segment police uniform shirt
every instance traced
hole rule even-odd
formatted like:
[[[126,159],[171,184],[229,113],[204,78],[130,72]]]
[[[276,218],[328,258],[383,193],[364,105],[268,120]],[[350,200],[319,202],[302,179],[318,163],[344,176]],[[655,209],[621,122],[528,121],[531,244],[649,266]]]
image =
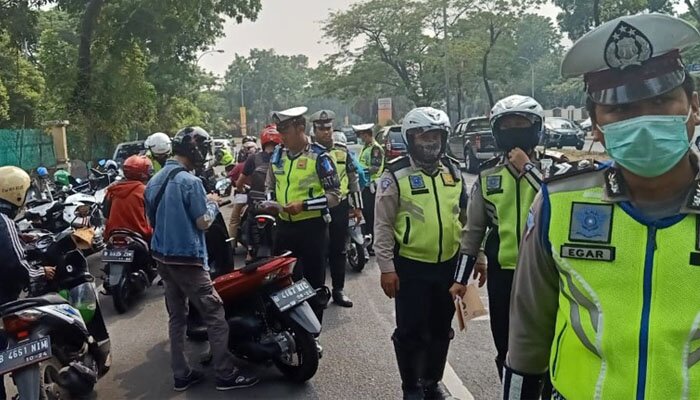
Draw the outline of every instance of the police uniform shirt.
[[[324,196],[316,199],[304,199],[304,210],[320,210],[337,206],[340,202],[341,196],[339,181],[337,172],[335,166],[330,157],[323,147],[318,144],[307,144],[303,151],[296,155],[291,155],[289,151],[285,148],[280,148],[275,151],[280,151],[280,156],[286,163],[290,159],[295,159],[303,155],[310,158],[315,157],[311,153],[320,154],[316,163],[317,169],[317,174],[325,193]],[[276,185],[276,176],[273,172],[273,168],[268,169],[266,184],[266,192],[269,198],[275,198],[274,193]],[[274,155],[270,162],[275,162]],[[312,146],[316,146],[317,150],[313,150]],[[317,149],[324,149],[323,153]]]
[[[399,210],[399,192],[398,187],[394,178],[389,170],[383,173],[378,181],[377,188],[375,208],[374,239],[373,247],[375,251],[376,259],[378,265],[382,273],[395,272],[394,261],[394,253],[395,245],[394,228],[396,220],[396,216]],[[467,206],[466,186],[462,178],[462,191],[463,195],[460,204],[460,213],[452,216],[459,219],[464,220]],[[439,171],[435,174],[450,174],[451,172],[448,166],[441,162]],[[411,158],[411,167],[413,171],[420,171]]]
[[[348,180],[349,200],[350,204],[352,207],[361,209],[363,205],[362,202],[359,178],[355,165],[350,156],[349,151],[346,145],[342,143],[334,142],[333,149],[345,152],[345,167]]]

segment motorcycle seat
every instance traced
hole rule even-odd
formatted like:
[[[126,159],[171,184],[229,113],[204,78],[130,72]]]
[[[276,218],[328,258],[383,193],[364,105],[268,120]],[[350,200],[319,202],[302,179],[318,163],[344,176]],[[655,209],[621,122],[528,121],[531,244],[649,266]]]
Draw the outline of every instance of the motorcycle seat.
[[[41,296],[35,297],[31,297],[20,299],[6,303],[0,306],[0,315],[3,316],[9,314],[28,308],[40,306],[56,304],[68,304],[67,300],[55,293],[51,293]]]
[[[258,268],[270,262],[274,257],[266,257],[261,259],[260,259],[245,265],[244,267],[240,269],[241,273],[245,274],[247,273],[251,273],[255,272]]]

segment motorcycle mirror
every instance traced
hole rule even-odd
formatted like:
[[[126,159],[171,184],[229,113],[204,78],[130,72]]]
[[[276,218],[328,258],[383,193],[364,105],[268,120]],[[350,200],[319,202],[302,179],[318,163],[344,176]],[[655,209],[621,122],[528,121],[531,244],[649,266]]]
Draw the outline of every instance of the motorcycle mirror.
[[[62,187],[62,191],[64,192],[68,192],[72,189],[72,185],[65,185]]]

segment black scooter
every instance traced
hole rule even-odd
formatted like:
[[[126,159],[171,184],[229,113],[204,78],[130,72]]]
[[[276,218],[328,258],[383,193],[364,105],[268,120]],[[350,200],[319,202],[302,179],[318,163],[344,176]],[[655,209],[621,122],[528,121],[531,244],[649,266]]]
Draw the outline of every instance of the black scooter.
[[[25,251],[29,260],[37,265],[56,265],[56,273],[54,279],[43,284],[34,284],[29,288],[30,297],[0,305],[0,316],[3,322],[3,329],[9,343],[8,349],[0,352],[0,374],[11,372],[21,399],[28,400],[68,398],[87,395],[92,392],[98,379],[109,371],[111,363],[110,340],[101,311],[94,284],[94,279],[89,272],[86,259],[76,246],[71,229],[55,234],[39,230],[26,233],[24,237],[31,237],[31,243],[26,246]]]

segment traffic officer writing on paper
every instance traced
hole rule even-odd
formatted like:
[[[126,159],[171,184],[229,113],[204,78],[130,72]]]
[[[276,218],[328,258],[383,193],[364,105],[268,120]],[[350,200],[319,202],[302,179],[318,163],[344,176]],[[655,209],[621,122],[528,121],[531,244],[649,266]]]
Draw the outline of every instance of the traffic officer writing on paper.
[[[301,261],[294,270],[295,279],[306,278],[315,289],[324,287],[325,283],[326,250],[328,246],[328,209],[339,205],[341,196],[339,178],[334,162],[323,147],[309,143],[305,134],[306,120],[303,114],[307,111],[307,107],[296,107],[285,111],[273,112],[272,118],[282,139],[284,147],[277,147],[270,160],[271,167],[267,174],[266,187],[267,194],[283,206],[283,211],[279,213],[275,246],[276,255],[288,249]],[[311,305],[320,322],[327,300],[318,295],[311,299]]]
[[[473,186],[467,213],[467,223],[463,231],[460,261],[456,281],[466,284],[473,269],[482,286],[486,279],[487,269],[483,259],[478,260],[479,253],[485,253],[488,264],[488,289],[491,330],[497,352],[496,361],[498,372],[500,377],[507,350],[510,294],[520,239],[530,207],[541,184],[541,157],[546,171],[552,164],[552,160],[541,155],[535,150],[543,130],[544,122],[543,109],[539,103],[530,97],[513,95],[496,102],[490,114],[490,122],[497,147],[505,153],[486,162],[477,182]]]
[[[586,84],[587,104],[596,136],[604,145],[614,165],[574,177],[547,182],[534,202],[523,238],[512,294],[510,338],[504,390],[505,399],[537,399],[542,376],[549,373],[555,390],[553,398],[570,400],[587,399],[700,399],[700,242],[700,178],[697,159],[689,150],[699,116],[698,95],[682,61],[680,52],[700,42],[699,31],[683,20],[660,14],[641,14],[612,20],[587,33],[569,50],[562,63],[562,75],[567,78],[583,75]]]
[[[393,160],[379,180],[376,205],[376,220],[375,224],[377,261],[381,271],[381,286],[387,296],[396,299],[396,329],[392,335],[401,379],[404,399],[441,399],[446,397],[438,385],[442,378],[450,341],[455,336],[450,324],[455,311],[454,296],[464,294],[463,286],[454,282],[462,225],[459,216],[463,216],[467,204],[466,190],[457,165],[444,155],[450,122],[446,114],[442,111],[427,107],[413,109],[403,118],[402,133],[410,155]]]
[[[362,190],[363,211],[366,223],[363,227],[363,234],[372,234],[374,223],[374,212],[375,198],[377,187],[376,182],[384,170],[384,151],[380,144],[375,140],[373,132],[374,124],[369,122],[369,124],[353,125],[353,129],[364,144],[364,146],[360,153],[359,162],[364,170],[365,176],[369,177],[369,185]],[[371,242],[368,248],[370,255],[374,255],[374,250]]]
[[[329,225],[329,238],[328,255],[332,284],[332,296],[334,303],[344,307],[353,307],[353,302],[344,292],[346,261],[345,248],[346,238],[348,233],[349,215],[351,207],[355,216],[362,218],[362,203],[357,172],[348,152],[347,146],[343,143],[337,143],[333,141],[333,121],[335,117],[335,112],[328,110],[320,110],[310,117],[313,127],[317,143],[326,148],[337,167],[340,183],[341,200],[339,205],[330,209],[331,221]]]

